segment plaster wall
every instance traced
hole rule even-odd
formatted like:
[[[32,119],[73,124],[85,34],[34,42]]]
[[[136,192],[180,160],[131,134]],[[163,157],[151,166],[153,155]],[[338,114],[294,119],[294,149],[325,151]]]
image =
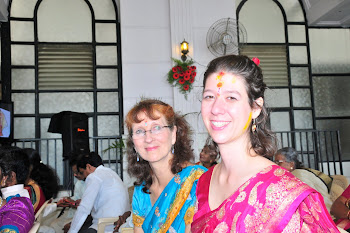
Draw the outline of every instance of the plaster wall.
[[[234,1],[228,0],[222,0],[219,5],[217,1],[209,0],[190,0],[190,3],[186,2],[176,1],[152,0],[148,1],[136,0],[132,1],[126,0],[120,0],[120,19],[121,25],[122,47],[123,79],[124,113],[124,117],[135,103],[139,101],[142,97],[152,98],[156,98],[168,103],[183,114],[200,111],[200,94],[203,77],[203,73],[208,62],[214,57],[207,48],[206,43],[206,34],[209,28],[215,21],[226,17],[235,18],[235,8]],[[197,62],[197,75],[195,85],[196,87],[189,96],[188,101],[184,99],[183,95],[169,85],[166,80],[167,73],[173,65],[171,57],[180,59],[180,52],[179,45],[184,38],[190,42],[190,51],[189,55]],[[194,149],[197,157],[206,137],[205,129],[194,122],[201,122],[201,117],[196,117],[188,119],[196,133],[194,136],[195,142]],[[128,186],[132,186],[132,181],[125,171],[124,176],[124,181]],[[191,9],[185,9],[186,12],[179,11],[179,7],[183,7],[184,4],[189,5]],[[186,25],[186,30],[178,29],[180,25]],[[182,38],[175,42],[174,38]]]

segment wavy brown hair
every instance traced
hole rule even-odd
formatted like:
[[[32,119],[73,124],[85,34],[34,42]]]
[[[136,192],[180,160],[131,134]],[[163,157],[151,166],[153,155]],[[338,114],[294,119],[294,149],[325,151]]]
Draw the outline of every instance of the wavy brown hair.
[[[169,125],[170,130],[174,130],[174,126],[176,126],[176,141],[174,145],[174,156],[171,162],[171,172],[175,174],[181,171],[186,163],[194,159],[193,151],[191,147],[192,143],[190,135],[191,133],[189,125],[185,119],[174,111],[171,106],[161,101],[153,99],[145,99],[136,104],[127,114],[125,122],[129,134],[127,140],[128,169],[128,173],[132,176],[136,178],[134,185],[144,185],[143,192],[150,193],[149,189],[152,184],[152,176],[153,172],[148,161],[144,160],[140,157],[139,161],[137,161],[137,154],[134,148],[134,145],[132,137],[132,125],[135,123],[140,123],[143,119],[139,119],[139,113],[143,113],[152,120],[158,120],[162,115],[166,119],[167,125]]]
[[[229,55],[225,56],[219,57],[210,62],[204,75],[203,84],[204,89],[208,77],[213,73],[224,72],[240,76],[244,81],[251,108],[257,107],[255,100],[260,97],[264,98],[264,93],[267,87],[263,80],[263,76],[261,68],[254,63],[251,59],[243,55]],[[268,123],[268,113],[265,102],[261,108],[261,114],[255,119],[257,128],[255,132],[250,131],[250,136],[251,148],[259,155],[267,157],[273,157],[277,149],[275,136],[270,129]]]

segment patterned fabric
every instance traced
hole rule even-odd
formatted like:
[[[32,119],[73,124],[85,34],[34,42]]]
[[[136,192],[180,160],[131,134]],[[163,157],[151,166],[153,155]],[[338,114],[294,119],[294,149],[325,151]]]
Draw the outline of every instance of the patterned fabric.
[[[343,229],[348,230],[350,229],[350,220],[348,219],[339,219],[336,223],[337,226]],[[341,196],[342,196],[348,199],[350,198],[350,185],[349,185],[342,194]]]
[[[33,207],[30,200],[25,197],[13,197],[4,206],[0,208],[0,233],[13,233],[21,233],[28,232],[31,228],[34,222],[34,214]]]
[[[197,210],[194,216],[193,222],[191,227],[192,233],[205,232],[228,232],[232,233],[237,232],[241,233],[246,232],[339,232],[326,209],[321,195],[311,188],[299,180],[286,170],[276,165],[272,165],[264,169],[246,182],[216,209],[211,211],[209,206],[208,199],[209,188],[212,174],[214,168],[212,168],[199,179],[197,187]]]
[[[133,214],[133,222],[135,226],[142,227],[145,233],[152,232],[185,232],[185,226],[192,223],[194,208],[196,200],[195,193],[198,179],[207,169],[201,166],[195,165],[186,167],[182,171],[175,175],[165,188],[155,203],[153,207],[152,206],[150,196],[142,191],[143,186],[136,186],[134,191],[132,204]]]
[[[46,200],[45,196],[42,189],[36,182],[31,179],[30,179],[27,186],[24,187],[29,193],[34,209],[35,214],[45,202]]]

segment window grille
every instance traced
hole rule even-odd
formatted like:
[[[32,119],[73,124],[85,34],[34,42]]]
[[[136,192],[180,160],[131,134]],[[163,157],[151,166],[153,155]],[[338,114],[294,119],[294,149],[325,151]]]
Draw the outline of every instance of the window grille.
[[[84,45],[46,44],[44,45],[39,45],[38,50],[38,84],[39,90],[74,89],[93,89],[93,51],[91,45]]]
[[[260,66],[263,72],[264,78],[264,82],[269,86],[288,86],[288,67],[287,62],[286,47],[283,45],[246,45],[241,48],[241,53],[251,58],[256,57],[260,59]]]

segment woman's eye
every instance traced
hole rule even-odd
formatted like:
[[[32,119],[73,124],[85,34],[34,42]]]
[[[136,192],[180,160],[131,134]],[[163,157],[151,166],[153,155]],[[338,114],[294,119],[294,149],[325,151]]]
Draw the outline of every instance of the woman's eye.
[[[215,97],[212,95],[203,95],[203,99],[212,99]]]
[[[144,130],[140,129],[139,129],[135,131],[135,134],[143,134],[144,132]]]
[[[238,99],[232,96],[228,96],[230,97],[227,97],[227,99],[232,100],[236,100]]]
[[[161,129],[161,126],[159,125],[157,125],[153,127],[154,128],[152,129],[157,131]]]

